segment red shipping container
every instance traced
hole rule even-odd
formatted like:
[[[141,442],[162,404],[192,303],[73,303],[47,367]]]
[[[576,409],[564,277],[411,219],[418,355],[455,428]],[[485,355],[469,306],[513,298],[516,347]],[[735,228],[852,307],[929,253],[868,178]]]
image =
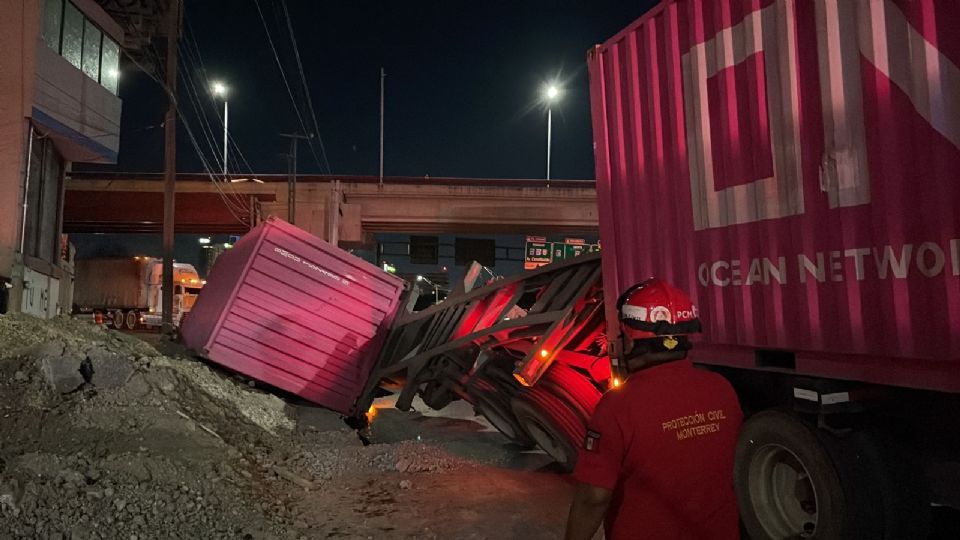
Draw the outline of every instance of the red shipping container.
[[[667,0],[588,55],[607,309],[623,289],[647,277],[659,276],[690,292],[699,306],[705,326],[703,341],[692,353],[698,361],[749,368],[791,368],[802,374],[946,391],[960,391],[960,211],[960,2],[931,0]],[[785,350],[795,353],[785,365],[765,364],[758,350]]]
[[[350,414],[370,374],[386,332],[396,313],[404,287],[404,281],[279,219],[272,218],[248,233],[218,258],[207,283],[182,328],[183,340],[189,348],[214,362],[343,414]]]

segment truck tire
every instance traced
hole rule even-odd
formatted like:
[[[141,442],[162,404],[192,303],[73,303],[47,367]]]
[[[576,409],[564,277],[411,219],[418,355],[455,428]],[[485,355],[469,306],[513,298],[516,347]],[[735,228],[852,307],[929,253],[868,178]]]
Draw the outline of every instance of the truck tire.
[[[136,310],[130,310],[126,312],[124,321],[126,329],[133,331],[137,328],[139,321],[139,312]]]
[[[833,437],[828,448],[837,466],[847,503],[848,524],[846,538],[861,540],[895,540],[928,538],[931,520],[930,497],[921,475],[916,473],[923,468],[916,460],[917,453],[906,448],[895,438],[875,429],[857,431],[841,438]]]
[[[123,328],[124,322],[125,317],[123,311],[118,309],[112,312],[110,317],[113,328],[119,330]]]
[[[468,387],[468,392],[472,399],[474,407],[477,413],[485,418],[512,443],[524,448],[532,448],[535,444],[516,417],[511,407],[511,393],[497,385],[495,381],[481,375],[473,378]]]
[[[537,384],[548,388],[555,394],[562,397],[565,402],[573,406],[585,425],[589,421],[602,395],[600,391],[596,388],[588,377],[568,366],[555,361]]]
[[[839,474],[823,441],[816,429],[805,424],[794,416],[778,411],[764,411],[753,416],[744,425],[737,444],[734,475],[734,483],[742,519],[751,540],[780,540],[798,538],[822,540],[847,540],[845,521],[847,507]]]
[[[586,435],[586,422],[582,420],[576,411],[576,406],[566,402],[559,396],[540,386],[534,386],[522,395],[512,400],[512,409],[520,423],[533,440],[567,472],[572,472],[575,467],[580,447]]]

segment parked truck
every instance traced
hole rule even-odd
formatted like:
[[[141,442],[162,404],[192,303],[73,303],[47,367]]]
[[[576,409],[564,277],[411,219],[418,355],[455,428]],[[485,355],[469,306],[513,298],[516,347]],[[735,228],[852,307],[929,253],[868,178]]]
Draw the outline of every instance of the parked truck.
[[[689,292],[699,306],[705,332],[691,353],[695,361],[728,377],[748,416],[740,438],[734,479],[744,525],[753,540],[788,538],[924,538],[931,503],[960,507],[960,433],[956,428],[960,386],[960,128],[960,43],[955,38],[960,3],[952,1],[848,0],[667,0],[588,54],[608,338],[617,344],[613,302],[624,289],[649,276],[658,276]]]
[[[129,258],[108,258],[86,259],[76,261],[76,273],[74,289],[74,314],[90,314],[98,323],[110,325],[117,329],[158,328],[162,323],[162,260],[157,258],[136,256]],[[204,283],[194,267],[190,264],[174,262],[173,322],[176,326],[191,309]]]

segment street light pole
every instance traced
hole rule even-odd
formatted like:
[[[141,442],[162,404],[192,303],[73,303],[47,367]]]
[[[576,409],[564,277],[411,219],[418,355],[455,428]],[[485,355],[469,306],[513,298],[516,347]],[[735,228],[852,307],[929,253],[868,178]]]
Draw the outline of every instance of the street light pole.
[[[223,173],[225,177],[228,172],[228,126],[229,120],[228,111],[229,113],[228,102],[225,98],[224,103],[224,124],[223,147]]]
[[[229,119],[228,115],[229,113],[227,96],[228,90],[227,86],[223,83],[219,81],[215,81],[212,85],[211,90],[215,96],[223,98],[224,102],[224,106],[223,123],[224,127],[223,138],[223,174],[225,177],[228,173],[228,156],[229,140],[228,129]]]
[[[547,148],[546,171],[546,186],[549,187],[550,177],[551,154],[552,130],[552,105],[559,98],[560,91],[556,85],[550,84],[544,91],[544,101],[547,107]]]
[[[548,107],[547,126],[547,153],[546,172],[546,176],[547,186],[549,186],[550,176],[551,149],[552,123],[552,108]]]

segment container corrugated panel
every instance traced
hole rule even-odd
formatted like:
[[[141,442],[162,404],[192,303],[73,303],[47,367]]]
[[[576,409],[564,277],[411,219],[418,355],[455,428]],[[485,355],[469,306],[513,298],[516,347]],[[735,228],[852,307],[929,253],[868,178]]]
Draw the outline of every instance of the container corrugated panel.
[[[187,346],[212,361],[341,413],[349,414],[369,375],[386,331],[397,311],[404,286],[404,281],[281,220],[271,219],[251,231],[218,259],[201,294],[183,326],[183,337]]]
[[[678,0],[664,2],[588,55],[607,305],[629,285],[655,274],[690,292],[700,307],[706,331],[694,355],[701,361],[756,368],[758,348],[795,351],[797,372],[823,376],[960,392],[960,85],[960,2],[932,0]]]

